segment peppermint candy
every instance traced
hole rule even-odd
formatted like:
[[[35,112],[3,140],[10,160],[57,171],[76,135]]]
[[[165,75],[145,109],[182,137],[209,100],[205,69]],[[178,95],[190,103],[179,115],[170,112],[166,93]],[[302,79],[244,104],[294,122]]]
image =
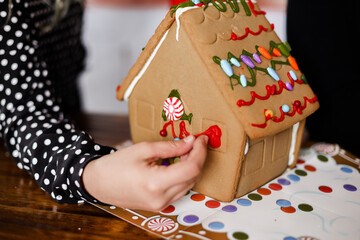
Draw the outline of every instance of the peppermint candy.
[[[168,218],[161,217],[153,219],[148,223],[149,230],[150,229],[153,231],[161,232],[168,231],[175,227],[175,223],[172,219]]]
[[[178,120],[183,116],[184,112],[183,104],[182,104],[181,100],[176,97],[170,97],[166,99],[164,103],[164,109],[163,107],[166,116],[168,120],[174,121]]]

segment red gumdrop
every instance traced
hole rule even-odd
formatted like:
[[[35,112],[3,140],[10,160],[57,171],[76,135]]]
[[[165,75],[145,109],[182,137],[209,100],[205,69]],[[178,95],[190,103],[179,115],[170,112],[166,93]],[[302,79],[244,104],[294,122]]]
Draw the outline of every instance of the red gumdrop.
[[[160,131],[160,134],[162,137],[166,137],[167,136],[167,132],[166,129],[164,129]]]
[[[301,106],[301,102],[298,100],[297,99],[294,103],[294,106],[298,108],[299,107]]]

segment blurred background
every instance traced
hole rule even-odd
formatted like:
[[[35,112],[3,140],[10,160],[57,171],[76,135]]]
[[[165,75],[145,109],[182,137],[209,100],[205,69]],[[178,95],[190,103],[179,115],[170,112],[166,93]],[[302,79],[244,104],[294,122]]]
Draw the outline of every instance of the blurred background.
[[[81,76],[80,83],[84,111],[88,113],[95,113],[117,115],[127,115],[128,111],[127,102],[121,102],[116,99],[116,87],[120,84],[127,74],[158,25],[162,20],[171,6],[171,0],[87,0],[87,5],[85,13],[84,22],[83,40],[87,50],[87,67]],[[275,30],[282,41],[286,41],[286,0],[257,0],[260,7],[267,12],[267,17],[270,23],[275,23]]]

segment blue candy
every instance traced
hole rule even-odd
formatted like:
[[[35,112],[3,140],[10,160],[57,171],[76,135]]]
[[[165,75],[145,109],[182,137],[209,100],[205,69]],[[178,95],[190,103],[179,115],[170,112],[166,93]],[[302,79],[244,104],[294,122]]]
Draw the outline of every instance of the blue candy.
[[[280,78],[274,69],[270,67],[268,67],[267,70],[269,74],[274,80],[279,81],[280,79]]]
[[[245,76],[246,75],[241,75],[240,78],[240,82],[243,87],[246,87],[247,85],[247,80]]]
[[[295,81],[297,80],[297,77],[295,73],[291,70],[290,69],[289,73],[292,79]]]
[[[231,66],[229,62],[226,60],[221,60],[220,65],[224,72],[230,77],[233,75],[233,71]]]
[[[200,2],[200,0],[193,0],[191,1],[195,4],[199,4]]]
[[[235,58],[231,58],[230,61],[231,63],[237,67],[240,67],[241,65],[239,61]]]
[[[281,108],[284,113],[286,113],[290,111],[290,107],[288,105],[284,104]]]

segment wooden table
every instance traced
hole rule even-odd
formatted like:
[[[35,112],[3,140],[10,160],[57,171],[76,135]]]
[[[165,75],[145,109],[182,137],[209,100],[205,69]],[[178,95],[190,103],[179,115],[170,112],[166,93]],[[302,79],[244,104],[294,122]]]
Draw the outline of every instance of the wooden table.
[[[153,235],[135,226],[89,204],[58,204],[45,192],[40,189],[34,179],[24,171],[19,169],[6,151],[2,142],[0,140],[0,239],[27,239],[125,239],[129,240],[134,239],[158,239]],[[130,139],[129,125],[127,116],[86,115],[81,118],[82,128],[91,134],[98,143],[111,146],[118,144],[125,140]],[[346,162],[343,164],[349,164],[358,169],[359,165]]]
[[[133,225],[111,215],[87,203],[81,204],[58,204],[45,192],[40,189],[33,177],[24,171],[19,169],[6,151],[1,141],[0,152],[0,239],[27,239],[107,239],[159,239],[154,236]],[[116,116],[88,115],[83,118],[84,129],[92,135],[99,143],[112,146],[125,140],[130,138],[129,126],[127,116]]]

